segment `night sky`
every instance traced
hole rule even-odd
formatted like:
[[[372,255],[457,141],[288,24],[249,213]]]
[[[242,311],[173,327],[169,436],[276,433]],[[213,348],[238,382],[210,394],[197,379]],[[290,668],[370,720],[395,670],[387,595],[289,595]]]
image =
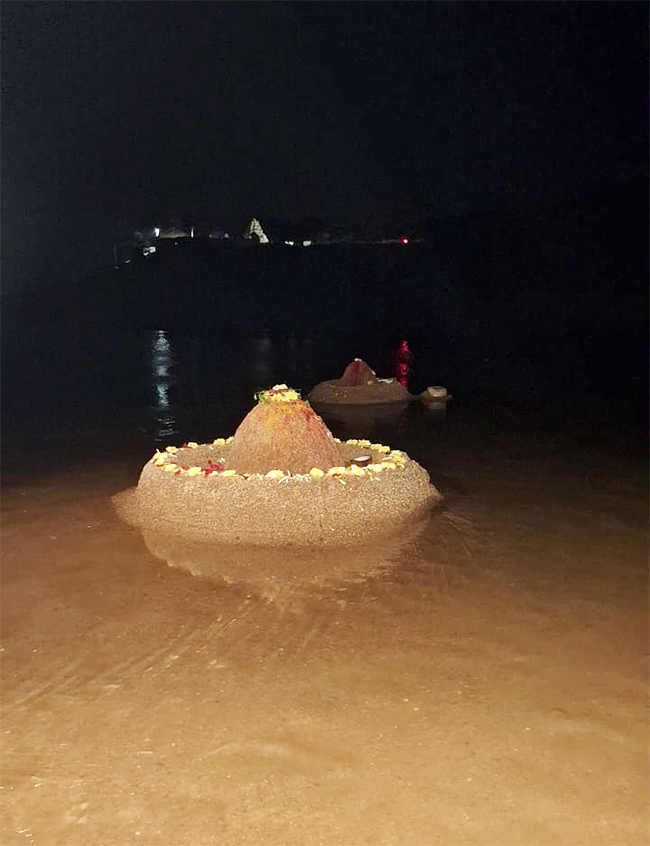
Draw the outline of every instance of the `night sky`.
[[[180,2],[15,3],[2,4],[2,175],[3,285],[14,288],[53,274],[73,275],[109,261],[111,243],[138,229],[176,218],[229,227],[243,225],[251,216],[283,218],[316,217],[354,227],[364,220],[399,222],[425,216],[444,217],[534,201],[557,191],[582,191],[643,170],[647,157],[647,5],[634,2],[489,3],[473,2],[332,3]]]

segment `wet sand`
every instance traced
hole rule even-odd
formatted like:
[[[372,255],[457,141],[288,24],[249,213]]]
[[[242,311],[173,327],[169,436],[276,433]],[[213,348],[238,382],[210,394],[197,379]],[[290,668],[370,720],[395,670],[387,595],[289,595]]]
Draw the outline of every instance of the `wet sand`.
[[[424,465],[448,499],[420,533],[385,551],[343,552],[336,568],[309,552],[284,556],[270,550],[263,566],[246,570],[246,552],[215,548],[147,546],[139,531],[118,521],[109,496],[133,484],[146,455],[62,463],[53,450],[41,474],[9,472],[3,494],[2,597],[2,844],[199,846],[203,844],[387,846],[550,846],[554,844],[637,846],[648,843],[648,601],[645,469],[612,454],[589,458],[571,449],[561,456],[527,449],[525,437],[504,456],[498,447],[431,445],[416,433],[409,443],[394,443]]]

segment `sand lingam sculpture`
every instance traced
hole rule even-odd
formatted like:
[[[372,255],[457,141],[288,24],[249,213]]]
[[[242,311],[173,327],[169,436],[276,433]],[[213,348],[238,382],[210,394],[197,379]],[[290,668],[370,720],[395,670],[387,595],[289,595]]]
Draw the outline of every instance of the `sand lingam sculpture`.
[[[361,359],[355,358],[346,368],[341,378],[322,382],[316,385],[309,394],[309,400],[314,403],[333,404],[374,404],[407,402],[412,398],[407,389],[395,378],[379,378],[369,365]]]
[[[131,490],[118,509],[124,518],[148,532],[160,532],[193,540],[260,545],[346,545],[391,533],[426,513],[442,496],[430,483],[428,473],[405,453],[380,444],[354,439],[343,442],[334,437],[323,421],[297,393],[285,385],[278,385],[257,395],[257,402],[231,438],[219,438],[208,444],[187,443],[156,452],[142,470],[137,487]]]

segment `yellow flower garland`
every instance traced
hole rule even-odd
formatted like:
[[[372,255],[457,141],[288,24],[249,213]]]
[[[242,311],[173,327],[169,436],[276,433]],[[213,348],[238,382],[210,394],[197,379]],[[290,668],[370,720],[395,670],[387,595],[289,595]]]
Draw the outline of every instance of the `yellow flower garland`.
[[[389,470],[394,470],[405,467],[408,456],[400,450],[392,450],[388,446],[359,439],[350,439],[344,442],[337,438],[333,438],[336,443],[343,443],[348,446],[357,446],[387,456],[379,462],[375,462],[363,467],[353,465],[332,467],[326,471],[315,467],[305,474],[292,474],[280,469],[273,469],[264,474],[239,474],[236,470],[230,469],[205,471],[207,469],[196,466],[184,467],[179,465],[174,461],[167,461],[172,458],[177,459],[178,446],[167,446],[164,451],[156,450],[151,460],[154,465],[159,467],[165,472],[192,477],[202,475],[206,476],[213,475],[226,478],[239,476],[245,479],[265,479],[279,481],[291,479],[303,480],[327,478],[333,478],[343,482],[342,476],[368,477]],[[219,438],[212,441],[212,446],[226,446],[234,440],[232,436],[228,438]],[[196,449],[199,445],[195,442],[188,442],[184,448]]]
[[[294,402],[300,400],[300,395],[298,391],[290,388],[285,384],[278,384],[269,390],[260,392],[254,396],[258,402]]]

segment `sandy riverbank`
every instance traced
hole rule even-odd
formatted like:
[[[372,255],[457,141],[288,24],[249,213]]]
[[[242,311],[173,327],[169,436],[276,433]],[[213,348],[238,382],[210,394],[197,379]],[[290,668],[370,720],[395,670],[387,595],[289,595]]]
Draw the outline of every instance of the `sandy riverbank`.
[[[241,549],[229,559],[227,549],[174,548],[170,567],[147,548],[139,532],[117,520],[109,496],[132,483],[139,463],[105,461],[13,481],[3,495],[2,755],[3,846],[26,843],[73,846],[244,844],[420,846],[595,844],[647,844],[647,538],[645,492],[636,476],[605,462],[592,469],[455,454],[432,470],[432,480],[447,496],[447,510],[434,516],[423,533],[383,556],[367,551],[355,564],[354,553],[332,572],[310,576],[313,559],[274,568],[271,550],[264,577],[246,580]]]

